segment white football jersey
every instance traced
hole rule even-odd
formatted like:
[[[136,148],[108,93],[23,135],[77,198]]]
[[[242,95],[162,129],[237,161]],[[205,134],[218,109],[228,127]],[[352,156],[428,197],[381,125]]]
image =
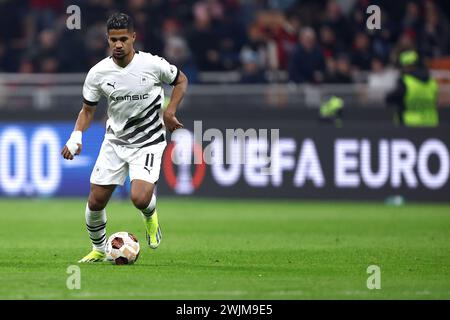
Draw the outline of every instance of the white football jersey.
[[[105,138],[115,144],[138,148],[152,145],[158,143],[165,142],[165,128],[162,116],[162,107],[164,99],[163,83],[174,84],[180,71],[174,66],[168,63],[164,58],[141,51],[137,51],[129,64],[123,68],[119,66],[114,62],[112,57],[105,58],[91,68],[86,77],[83,89],[83,102],[89,105],[96,105],[102,95],[107,98],[108,105],[106,131]]]

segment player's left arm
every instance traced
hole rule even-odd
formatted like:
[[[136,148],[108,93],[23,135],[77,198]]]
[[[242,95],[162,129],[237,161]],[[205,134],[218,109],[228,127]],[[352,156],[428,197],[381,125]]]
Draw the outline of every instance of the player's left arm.
[[[181,102],[186,92],[188,84],[188,80],[185,74],[180,70],[178,76],[173,84],[173,89],[171,97],[166,109],[163,115],[165,125],[167,129],[171,132],[179,128],[183,128],[183,124],[179,122],[176,116],[176,112],[177,108]]]

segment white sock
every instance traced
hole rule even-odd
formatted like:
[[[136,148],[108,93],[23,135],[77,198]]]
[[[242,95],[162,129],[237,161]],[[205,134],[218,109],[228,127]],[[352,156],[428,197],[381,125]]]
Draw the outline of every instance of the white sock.
[[[90,238],[93,245],[93,249],[101,252],[105,252],[105,247],[107,239],[106,238],[106,221],[107,223],[106,213],[105,209],[98,211],[91,211],[88,205],[86,205],[85,217],[86,221],[86,225],[88,232]]]
[[[147,208],[141,211],[143,215],[143,217],[147,219],[151,217],[155,211],[156,207],[156,198],[155,194],[152,194],[152,197],[150,202]]]

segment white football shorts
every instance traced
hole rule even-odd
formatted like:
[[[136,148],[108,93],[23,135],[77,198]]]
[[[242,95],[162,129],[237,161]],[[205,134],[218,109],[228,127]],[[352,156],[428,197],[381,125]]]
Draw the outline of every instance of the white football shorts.
[[[102,144],[98,157],[90,178],[91,184],[104,185],[123,185],[128,175],[131,182],[135,179],[143,180],[155,184],[159,178],[162,156],[166,145],[166,141],[143,148],[132,148],[112,143],[105,139]]]

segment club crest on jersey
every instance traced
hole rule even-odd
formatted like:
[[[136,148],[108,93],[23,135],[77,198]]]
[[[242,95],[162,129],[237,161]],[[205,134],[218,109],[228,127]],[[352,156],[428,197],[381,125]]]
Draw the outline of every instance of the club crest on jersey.
[[[143,76],[141,76],[140,79],[140,85],[148,85],[149,83],[149,79],[147,77]]]

